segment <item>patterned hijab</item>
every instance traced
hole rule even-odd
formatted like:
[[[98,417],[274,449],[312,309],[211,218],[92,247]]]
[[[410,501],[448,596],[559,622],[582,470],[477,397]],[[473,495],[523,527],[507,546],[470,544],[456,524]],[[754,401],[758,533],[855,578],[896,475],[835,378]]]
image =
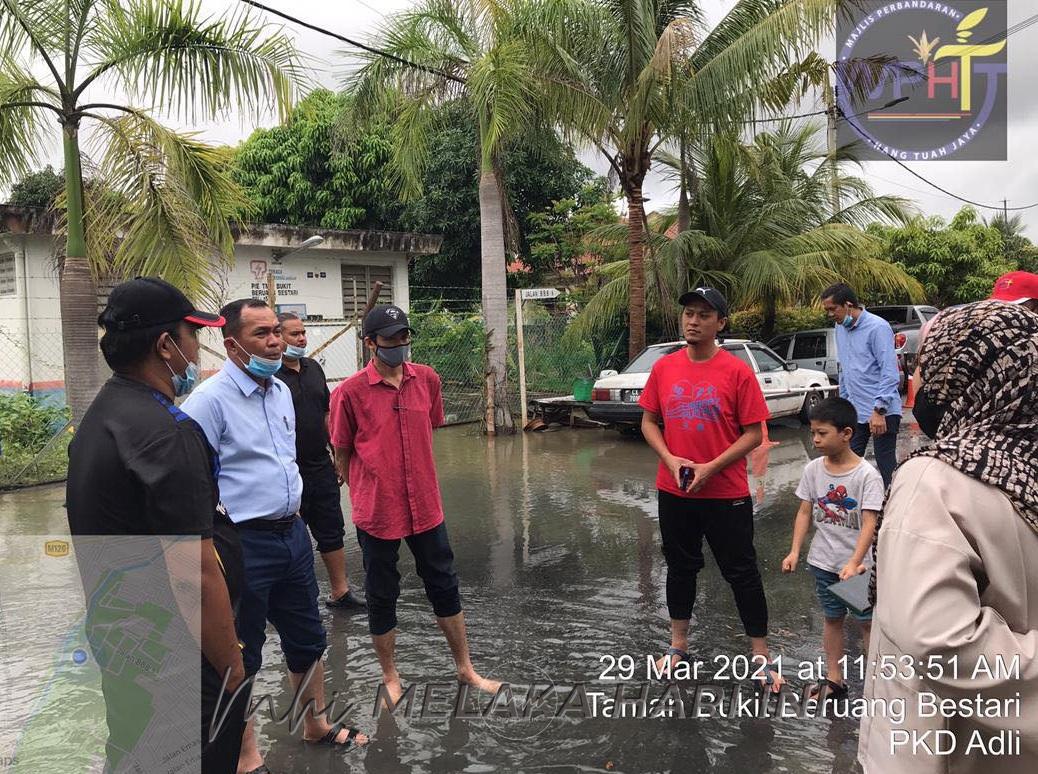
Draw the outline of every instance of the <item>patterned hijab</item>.
[[[1017,305],[995,301],[984,301],[942,312],[933,321],[919,354],[922,388],[930,402],[947,408],[933,442],[909,456],[938,458],[967,475],[1002,490],[1022,519],[1038,534],[1038,350],[1038,315]],[[875,601],[875,577],[869,593]]]

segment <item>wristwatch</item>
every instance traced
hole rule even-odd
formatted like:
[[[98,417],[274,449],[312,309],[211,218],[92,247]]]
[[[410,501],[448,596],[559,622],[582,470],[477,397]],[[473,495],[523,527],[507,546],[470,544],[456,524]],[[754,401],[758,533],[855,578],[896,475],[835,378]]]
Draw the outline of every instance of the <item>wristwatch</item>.
[[[886,408],[877,406],[873,408],[875,412],[882,417],[886,416],[888,412]]]

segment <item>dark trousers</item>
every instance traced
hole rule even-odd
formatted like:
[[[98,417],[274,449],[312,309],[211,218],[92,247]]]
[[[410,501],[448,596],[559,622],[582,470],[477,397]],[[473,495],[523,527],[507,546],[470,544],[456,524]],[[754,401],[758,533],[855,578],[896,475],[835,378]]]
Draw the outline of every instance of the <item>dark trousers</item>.
[[[328,460],[327,464],[316,467],[300,467],[303,486],[300,510],[300,515],[309,529],[320,553],[328,553],[344,548],[344,519],[341,504],[341,492],[333,465]]]
[[[238,616],[238,632],[243,644],[243,660],[246,673],[252,675],[259,671],[262,661],[261,653],[266,636],[266,624],[269,619],[277,631],[288,668],[292,673],[305,673],[322,655],[326,647],[326,635],[321,621],[318,603],[318,589],[314,568],[313,550],[307,530],[300,518],[294,517],[283,522],[262,524],[257,520],[239,524],[245,574],[245,583]]]
[[[870,436],[873,440],[876,464],[886,487],[890,486],[892,475],[897,464],[896,451],[897,437],[902,416],[889,414],[885,417],[887,426],[887,432],[880,436],[872,436],[869,423],[858,423],[851,440],[851,449],[859,456],[864,456]]]
[[[247,689],[241,691],[236,697],[231,693],[222,692],[223,678],[203,657],[201,681],[201,707],[202,711],[201,744],[202,749],[201,774],[235,774],[245,727],[250,693]],[[214,739],[210,741],[209,736],[215,726]]]
[[[400,574],[397,568],[400,539],[390,540],[377,538],[357,527],[358,541],[362,550],[365,573],[365,587],[370,633],[377,636],[388,633],[397,626],[396,607],[400,592]],[[415,560],[417,572],[423,581],[427,596],[437,617],[450,617],[462,611],[458,579],[453,567],[453,558],[445,523],[427,531],[404,538]]]
[[[750,496],[736,500],[684,498],[660,490],[658,494],[659,521],[662,539],[662,549],[667,564],[666,595],[669,614],[672,620],[690,620],[696,596],[696,577],[704,565],[702,542],[705,537],[724,577],[732,589],[738,611],[747,635],[751,637],[765,637],[767,632],[768,611],[753,541],[753,508]]]

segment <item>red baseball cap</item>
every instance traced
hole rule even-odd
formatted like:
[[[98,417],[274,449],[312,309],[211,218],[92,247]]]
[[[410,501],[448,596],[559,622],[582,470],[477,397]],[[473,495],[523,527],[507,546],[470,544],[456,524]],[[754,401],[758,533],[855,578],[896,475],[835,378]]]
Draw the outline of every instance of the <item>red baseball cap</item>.
[[[1019,304],[1033,299],[1038,301],[1038,275],[1022,271],[1014,271],[1003,275],[996,280],[990,299]]]

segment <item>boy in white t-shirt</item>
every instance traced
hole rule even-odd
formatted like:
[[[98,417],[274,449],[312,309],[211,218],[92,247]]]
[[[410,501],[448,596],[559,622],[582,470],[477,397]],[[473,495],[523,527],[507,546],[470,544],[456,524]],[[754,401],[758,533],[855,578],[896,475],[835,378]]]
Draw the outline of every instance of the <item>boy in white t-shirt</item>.
[[[823,401],[809,414],[813,444],[824,456],[814,459],[806,466],[796,492],[801,503],[795,519],[791,550],[782,563],[782,572],[793,572],[812,521],[816,527],[807,559],[808,566],[816,580],[816,591],[825,617],[823,643],[827,664],[826,686],[822,690],[831,699],[842,699],[848,696],[840,661],[844,654],[844,619],[848,611],[846,604],[829,590],[829,586],[867,571],[871,565],[871,549],[879,511],[885,498],[883,480],[877,470],[851,450],[850,445],[857,421],[856,409],[848,400],[833,397]],[[861,625],[863,640],[867,647],[870,631],[871,613],[859,614],[852,610],[851,614]]]

